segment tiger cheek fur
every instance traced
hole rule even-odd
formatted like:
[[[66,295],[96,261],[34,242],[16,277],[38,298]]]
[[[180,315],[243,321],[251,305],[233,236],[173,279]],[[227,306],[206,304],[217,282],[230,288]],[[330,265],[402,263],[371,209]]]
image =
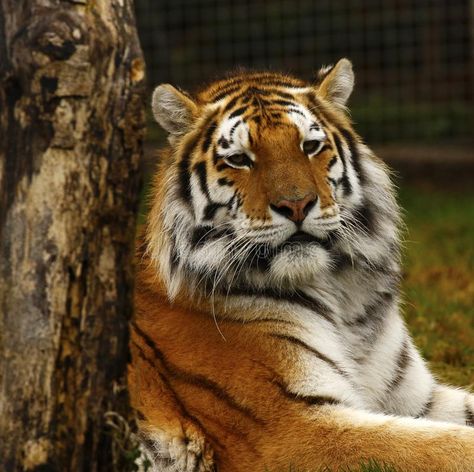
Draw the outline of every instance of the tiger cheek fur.
[[[315,84],[269,72],[235,75],[210,85],[193,97],[166,85],[158,86],[153,96],[154,117],[169,134],[170,145],[162,154],[151,195],[152,205],[137,253],[136,311],[132,326],[129,388],[145,453],[152,463],[152,471],[215,471],[234,472],[296,469],[300,470],[336,470],[374,459],[405,471],[474,471],[474,399],[469,392],[442,385],[435,380],[412,342],[399,311],[399,237],[400,215],[388,171],[355,133],[344,109],[354,83],[351,63],[344,59],[332,67],[322,69]]]

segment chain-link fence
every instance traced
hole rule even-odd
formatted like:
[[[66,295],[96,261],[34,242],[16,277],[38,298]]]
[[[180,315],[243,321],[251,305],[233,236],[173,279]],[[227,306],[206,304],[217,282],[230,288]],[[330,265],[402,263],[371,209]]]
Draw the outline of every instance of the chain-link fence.
[[[365,138],[372,142],[468,142],[472,137],[474,121],[474,69],[473,52],[474,0],[156,0],[135,0],[139,30],[147,61],[150,85],[167,81],[189,90],[227,71],[241,66],[250,68],[279,70],[310,79],[320,65],[332,63],[344,56],[353,60],[357,84],[350,104],[356,127]]]

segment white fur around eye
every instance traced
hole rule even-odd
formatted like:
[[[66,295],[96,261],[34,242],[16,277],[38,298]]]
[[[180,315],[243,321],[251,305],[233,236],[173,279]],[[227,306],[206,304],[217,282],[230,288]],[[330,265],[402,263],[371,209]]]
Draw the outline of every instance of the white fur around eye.
[[[318,141],[322,143],[321,148],[327,138],[326,134],[323,130],[320,124],[312,113],[305,107],[301,105],[294,105],[295,111],[291,110],[288,112],[288,116],[298,128],[300,132],[300,134],[303,138],[301,142],[301,149],[306,153],[303,149],[303,144],[308,141]],[[313,152],[308,155],[313,155],[317,152]],[[319,153],[320,149],[317,150]]]

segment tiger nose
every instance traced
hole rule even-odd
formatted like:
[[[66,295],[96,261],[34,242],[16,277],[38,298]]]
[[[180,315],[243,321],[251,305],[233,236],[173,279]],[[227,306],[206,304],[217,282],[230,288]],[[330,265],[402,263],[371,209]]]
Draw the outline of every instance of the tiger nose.
[[[272,204],[270,205],[273,210],[289,219],[297,224],[303,222],[303,221],[309,212],[314,206],[316,204],[317,198],[314,194],[307,194],[304,198],[296,200],[292,200],[286,199],[281,200],[276,204]]]

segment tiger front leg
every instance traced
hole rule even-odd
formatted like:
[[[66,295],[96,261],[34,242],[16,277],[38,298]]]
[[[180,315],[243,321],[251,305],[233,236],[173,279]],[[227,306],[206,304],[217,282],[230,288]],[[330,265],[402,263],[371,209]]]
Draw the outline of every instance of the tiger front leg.
[[[402,369],[399,364],[395,374],[396,382],[392,382],[386,395],[382,399],[384,412],[401,416],[409,416],[459,424],[474,427],[474,395],[465,390],[437,383],[421,356],[410,341],[405,344],[406,354]]]
[[[444,385],[437,384],[434,387],[430,396],[428,399],[423,412],[423,417],[439,421],[445,421],[474,427],[474,395],[464,390]]]
[[[135,361],[129,368],[128,377],[129,389],[132,405],[138,416],[137,420],[140,440],[145,459],[141,460],[141,470],[148,472],[215,472],[214,452],[204,433],[195,419],[191,418],[166,378],[158,371],[156,367],[142,350],[132,343],[132,355]],[[143,466],[146,461],[149,467]]]

